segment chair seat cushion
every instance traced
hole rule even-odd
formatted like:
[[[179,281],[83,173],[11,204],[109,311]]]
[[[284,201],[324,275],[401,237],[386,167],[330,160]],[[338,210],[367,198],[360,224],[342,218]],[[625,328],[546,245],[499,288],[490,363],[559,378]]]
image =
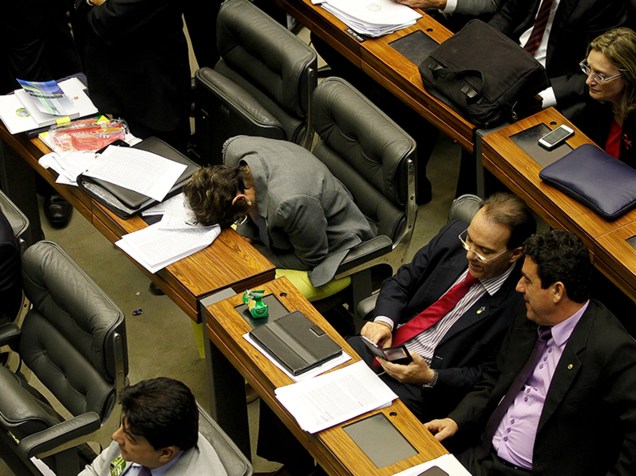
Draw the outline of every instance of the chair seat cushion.
[[[26,436],[43,430],[62,421],[57,413],[45,402],[36,397],[37,392],[5,367],[0,366],[0,401],[0,423],[5,429],[10,431],[16,438],[20,439]]]
[[[348,287],[351,282],[351,278],[347,277],[331,281],[319,287],[314,287],[311,283],[307,271],[303,271],[287,269],[276,269],[276,278],[284,276],[294,285],[307,300],[311,302],[321,300],[334,295]]]

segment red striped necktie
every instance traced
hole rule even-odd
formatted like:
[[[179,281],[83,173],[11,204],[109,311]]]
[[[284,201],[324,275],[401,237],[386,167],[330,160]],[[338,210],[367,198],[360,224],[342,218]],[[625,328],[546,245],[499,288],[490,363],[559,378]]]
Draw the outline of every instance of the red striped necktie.
[[[551,0],[543,0],[540,7],[532,30],[529,38],[524,47],[524,49],[534,56],[543,38],[548,21],[553,1]]]
[[[466,295],[470,288],[477,280],[469,272],[463,280],[455,285],[443,295],[438,300],[395,331],[392,341],[393,346],[401,345],[437,323],[442,318],[451,310],[455,307],[460,300]]]

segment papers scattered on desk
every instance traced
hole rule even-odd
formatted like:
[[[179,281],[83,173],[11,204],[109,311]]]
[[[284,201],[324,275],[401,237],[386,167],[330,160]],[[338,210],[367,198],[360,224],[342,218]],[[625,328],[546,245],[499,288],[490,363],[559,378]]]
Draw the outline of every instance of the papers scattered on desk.
[[[331,13],[359,34],[374,37],[382,36],[412,25],[421,17],[420,13],[405,5],[400,4],[393,0],[326,0],[322,3],[322,7]]]
[[[0,118],[11,134],[15,134],[59,123],[68,122],[71,117],[81,117],[96,114],[97,110],[85,91],[86,87],[78,78],[74,77],[69,79],[56,83],[68,99],[70,103],[70,110],[73,114],[64,113],[60,115],[52,114],[40,111],[32,97],[25,89],[20,89],[11,94],[0,96]],[[50,111],[56,110],[57,112],[70,111],[65,106],[57,104],[52,105]],[[62,110],[58,109],[58,105]]]
[[[105,181],[137,192],[158,201],[162,201],[186,169],[186,165],[165,158],[153,153],[137,149],[126,147],[109,146],[91,166],[85,171],[84,175]]]
[[[160,222],[136,232],[125,235],[115,244],[153,274],[165,267],[210,245],[220,233],[220,229],[217,225],[209,227],[203,227],[193,226],[188,229],[162,229]]]
[[[165,202],[164,207],[164,214],[161,221],[139,231],[125,235],[115,244],[149,271],[155,273],[166,266],[209,246],[220,234],[220,229],[219,225],[209,226],[192,225],[190,212],[185,203],[184,195],[180,194]]]
[[[38,161],[41,166],[45,168],[50,168],[57,172],[58,176],[55,182],[64,184],[77,186],[77,177],[93,164],[96,159],[96,154],[91,152],[75,152],[64,155],[52,152],[41,157]]]
[[[341,369],[306,380],[275,389],[276,397],[294,417],[302,429],[311,433],[315,433],[358,416],[369,411],[389,405],[397,396],[364,362],[360,361]]]
[[[427,470],[436,467],[446,472],[450,476],[471,476],[471,473],[467,470],[464,467],[452,454],[446,454],[435,459],[421,464],[395,474],[394,476],[418,476]]]
[[[341,355],[326,362],[321,365],[301,374],[294,376],[286,369],[253,339],[251,337],[248,332],[242,336],[273,363],[277,367],[296,382],[298,382],[312,378],[336,367],[341,364],[351,360],[351,357],[343,351]]]

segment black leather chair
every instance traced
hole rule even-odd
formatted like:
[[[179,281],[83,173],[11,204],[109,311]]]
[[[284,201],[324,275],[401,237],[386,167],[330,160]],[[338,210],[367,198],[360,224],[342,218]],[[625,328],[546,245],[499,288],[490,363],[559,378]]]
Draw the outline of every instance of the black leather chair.
[[[124,316],[118,308],[66,253],[52,242],[41,241],[28,248],[22,256],[22,270],[24,291],[32,306],[23,321],[17,341],[13,342],[12,347],[19,355],[21,363],[15,372],[0,366],[0,444],[4,451],[10,450],[23,466],[20,472],[28,470],[38,475],[29,459],[34,456],[45,461],[58,475],[75,474],[96,455],[85,445],[77,446],[90,440],[106,447],[110,442],[112,433],[119,424],[118,394],[124,385],[128,369]],[[35,387],[30,385],[20,370],[23,363],[58,402],[49,402]],[[53,408],[61,405],[72,417],[65,418]]]
[[[310,96],[316,85],[317,56],[313,50],[285,28],[247,0],[228,0],[221,6],[217,19],[217,47],[221,57],[213,68],[207,67],[200,68],[195,75],[196,90],[195,95],[196,113],[195,120],[196,152],[202,164],[222,164],[222,146],[226,139],[238,135],[260,136],[291,141],[309,148],[312,137],[311,127],[308,123]]]
[[[25,216],[4,193],[0,191],[0,341],[9,342],[19,334],[19,328],[14,322],[19,315],[23,301],[20,256],[26,244],[23,236],[29,226],[29,221]],[[4,362],[6,354],[0,354],[0,361]]]
[[[349,190],[358,206],[370,221],[376,232],[376,237],[351,249],[338,270],[336,280],[350,275],[352,279],[352,305],[371,294],[373,287],[371,269],[385,268],[384,276],[390,275],[403,263],[410,242],[417,213],[415,198],[415,179],[416,143],[409,135],[350,84],[341,78],[331,77],[324,80],[313,92],[311,118],[318,140],[312,151]],[[323,303],[313,302],[318,309],[324,311]]]
[[[480,197],[470,194],[465,194],[453,200],[448,216],[448,222],[456,220],[464,221],[468,223],[479,209],[483,201]],[[377,293],[364,299],[358,303],[355,312],[358,319],[363,320],[367,319],[375,307],[378,295]]]

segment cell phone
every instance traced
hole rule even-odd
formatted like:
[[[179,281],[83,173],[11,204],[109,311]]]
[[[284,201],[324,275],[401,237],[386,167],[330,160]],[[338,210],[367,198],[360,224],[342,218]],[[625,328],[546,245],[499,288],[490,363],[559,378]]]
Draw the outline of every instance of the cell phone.
[[[405,365],[411,362],[412,358],[406,347],[404,345],[387,348],[381,348],[376,344],[364,336],[361,336],[362,340],[365,344],[375,356],[397,364]]]
[[[543,136],[538,140],[539,145],[548,150],[552,150],[566,139],[574,134],[574,130],[568,126],[564,125],[561,125]]]

